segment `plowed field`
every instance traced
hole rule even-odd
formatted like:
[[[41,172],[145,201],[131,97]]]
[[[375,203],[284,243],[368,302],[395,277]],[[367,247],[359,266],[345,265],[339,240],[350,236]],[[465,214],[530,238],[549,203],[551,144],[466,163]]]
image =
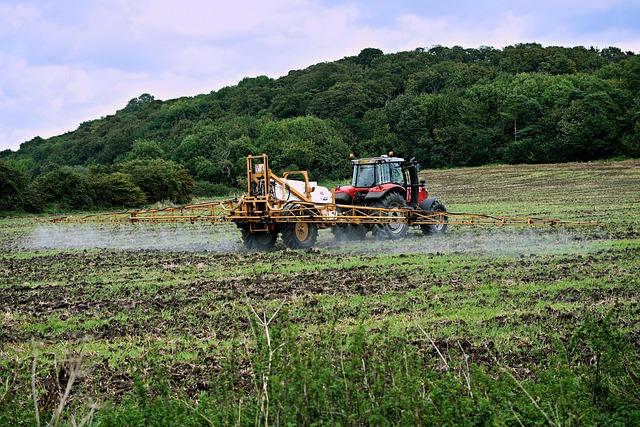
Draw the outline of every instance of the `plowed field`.
[[[36,416],[33,394],[44,424],[64,398],[63,421],[79,418],[97,408],[90,421],[99,425],[148,424],[404,424],[634,423],[640,415],[640,278],[640,161],[578,164],[486,167],[426,172],[430,188],[452,211],[541,216],[602,221],[602,226],[555,229],[453,228],[443,237],[423,237],[417,231],[401,242],[368,240],[351,244],[334,244],[329,230],[321,233],[317,250],[246,253],[234,228],[199,225],[136,226],[48,225],[34,217],[0,218],[0,424],[33,424]],[[67,398],[63,397],[70,375],[74,380]],[[73,362],[81,360],[81,368],[74,371]]]

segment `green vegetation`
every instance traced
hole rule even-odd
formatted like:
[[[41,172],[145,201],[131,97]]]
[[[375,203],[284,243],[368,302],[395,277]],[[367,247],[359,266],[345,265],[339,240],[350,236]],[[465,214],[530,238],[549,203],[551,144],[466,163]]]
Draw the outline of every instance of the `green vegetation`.
[[[35,191],[30,187],[28,179],[24,173],[0,161],[0,211],[6,211],[23,210],[31,212],[39,212],[41,209],[39,205]]]
[[[3,178],[0,199],[0,210],[24,210],[34,212],[40,212],[46,207],[54,206],[59,209],[94,209],[120,207],[138,207],[146,203],[169,201],[173,203],[186,203],[190,200],[195,185],[187,170],[173,161],[160,159],[152,159],[142,160],[138,159],[118,164],[111,168],[93,166],[88,168],[73,168],[69,166],[56,166],[30,183],[23,173],[0,161],[0,172]]]
[[[23,144],[18,152],[0,152],[0,160],[29,182],[64,165],[80,169],[99,166],[101,173],[121,172],[120,162],[171,160],[184,167],[195,181],[240,188],[245,171],[244,155],[268,152],[276,169],[308,169],[316,180],[341,179],[348,173],[346,159],[351,150],[360,156],[377,155],[392,150],[405,157],[415,156],[427,168],[480,165],[490,163],[543,163],[593,160],[618,156],[637,157],[640,151],[640,57],[631,52],[625,53],[616,48],[548,47],[532,43],[497,49],[486,47],[474,49],[436,47],[389,54],[370,48],[357,55],[295,71],[275,80],[262,76],[244,79],[236,85],[193,97],[161,101],[148,94],[132,99],[126,107],[109,116],[80,124],[78,130],[44,140],[38,137]],[[56,202],[69,206],[84,204],[69,186]],[[21,208],[19,200],[5,198],[1,203],[15,209]],[[178,196],[168,190],[167,199],[186,199],[188,194]],[[148,201],[158,199],[141,188]],[[204,184],[198,186],[200,195],[210,187]],[[122,197],[126,203],[137,199],[132,195]],[[28,192],[18,198],[31,199]],[[112,203],[123,203],[118,197]]]
[[[44,226],[25,216],[0,221],[0,425],[34,425],[33,378],[42,423],[51,419],[80,353],[83,363],[60,419],[65,423],[89,413],[93,401],[100,405],[91,418],[94,425],[353,424],[515,425],[635,425],[640,421],[640,316],[638,310],[640,266],[640,162],[626,161],[526,166],[489,166],[426,172],[431,189],[451,210],[601,220],[603,227],[535,230],[454,227],[442,238],[414,235],[400,242],[367,240],[359,245],[335,246],[329,232],[322,233],[318,252],[281,250],[269,253],[138,250],[63,248],[64,240],[47,250],[32,245]],[[112,234],[127,241],[146,235],[142,224]],[[205,239],[240,239],[236,229],[213,229]],[[59,225],[65,233],[60,238],[72,240],[76,225]],[[149,227],[149,239],[171,224]],[[111,230],[95,227],[92,237]],[[185,235],[197,225],[184,224]]]

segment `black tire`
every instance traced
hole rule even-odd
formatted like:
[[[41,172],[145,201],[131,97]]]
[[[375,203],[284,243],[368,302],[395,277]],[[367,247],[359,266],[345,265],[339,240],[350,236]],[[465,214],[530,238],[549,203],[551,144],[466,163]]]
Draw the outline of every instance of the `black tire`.
[[[423,235],[429,235],[442,234],[446,232],[448,224],[447,223],[448,218],[445,214],[444,218],[444,222],[440,224],[436,224],[422,225],[421,228]],[[430,211],[433,212],[446,212],[446,208],[443,204],[436,200],[432,205]]]
[[[318,234],[318,229],[316,224],[308,222],[294,222],[286,225],[283,229],[282,233],[285,246],[291,249],[308,249],[314,246],[316,242]]]
[[[241,230],[243,243],[246,249],[254,251],[267,251],[272,250],[277,240],[278,232],[257,232],[251,233],[249,229],[242,228]]]
[[[296,222],[286,223],[282,228],[282,233],[283,241],[286,247],[292,249],[308,249],[314,246],[316,242],[318,234],[318,229],[316,224],[309,222],[304,222]],[[303,208],[299,205],[295,204],[287,204],[283,209],[283,214],[293,216],[294,214],[303,216],[304,217],[313,217],[316,213],[312,210]],[[291,213],[287,214],[287,211],[292,211]]]
[[[373,228],[374,235],[379,238],[384,239],[394,240],[402,238],[406,235],[409,227],[407,223],[395,223],[393,224],[375,225]],[[380,202],[376,204],[376,207],[391,208],[408,208],[404,198],[401,194],[393,192],[386,195],[382,198]],[[399,217],[405,214],[397,213],[392,214],[388,214]]]

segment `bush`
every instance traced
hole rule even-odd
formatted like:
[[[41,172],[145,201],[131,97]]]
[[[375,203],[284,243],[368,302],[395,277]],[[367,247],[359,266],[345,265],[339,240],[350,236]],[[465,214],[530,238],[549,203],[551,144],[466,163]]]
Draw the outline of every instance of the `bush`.
[[[41,212],[43,209],[43,205],[39,196],[35,191],[24,173],[12,166],[4,162],[0,161],[0,211],[25,210],[29,212]]]
[[[145,196],[148,203],[153,203],[168,200],[174,203],[186,203],[190,200],[194,185],[192,178],[182,166],[174,162],[160,159],[155,159],[151,160],[137,160],[125,163],[120,165],[121,171],[130,175],[133,182],[141,189]]]
[[[59,167],[44,175],[38,177],[34,183],[34,188],[40,196],[43,203],[47,204],[52,203],[58,204],[61,208],[82,209],[90,208],[93,204],[89,193],[87,176],[70,167]]]
[[[25,211],[32,213],[39,213],[43,211],[45,206],[41,196],[35,188],[34,184],[30,184],[21,194],[21,198],[19,206]]]
[[[623,148],[625,153],[630,156],[635,157],[640,157],[640,117],[636,123],[633,131],[624,137],[623,142]]]
[[[130,175],[122,173],[114,173],[110,174],[97,174],[89,176],[89,191],[94,204],[99,207],[137,207],[144,204],[147,201],[145,195],[140,188],[133,181]]]
[[[26,179],[20,172],[11,168],[4,162],[0,161],[0,210],[12,210],[19,209],[21,191],[26,187]]]

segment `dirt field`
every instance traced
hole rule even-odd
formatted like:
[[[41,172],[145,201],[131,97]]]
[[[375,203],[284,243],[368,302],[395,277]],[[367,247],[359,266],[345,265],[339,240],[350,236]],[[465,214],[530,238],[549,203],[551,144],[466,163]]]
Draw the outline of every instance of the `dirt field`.
[[[199,225],[135,226],[47,225],[29,217],[0,219],[0,424],[34,424],[34,389],[41,419],[49,421],[63,394],[75,360],[83,358],[60,419],[88,414],[93,401],[100,405],[91,420],[98,425],[311,423],[372,424],[404,423],[495,424],[638,422],[640,407],[638,356],[640,349],[640,161],[557,165],[501,166],[425,172],[431,191],[442,199],[450,211],[542,216],[602,221],[602,226],[560,229],[454,228],[444,237],[422,237],[417,231],[399,243],[374,241],[337,245],[327,230],[320,235],[318,250],[245,253],[234,228]]]

